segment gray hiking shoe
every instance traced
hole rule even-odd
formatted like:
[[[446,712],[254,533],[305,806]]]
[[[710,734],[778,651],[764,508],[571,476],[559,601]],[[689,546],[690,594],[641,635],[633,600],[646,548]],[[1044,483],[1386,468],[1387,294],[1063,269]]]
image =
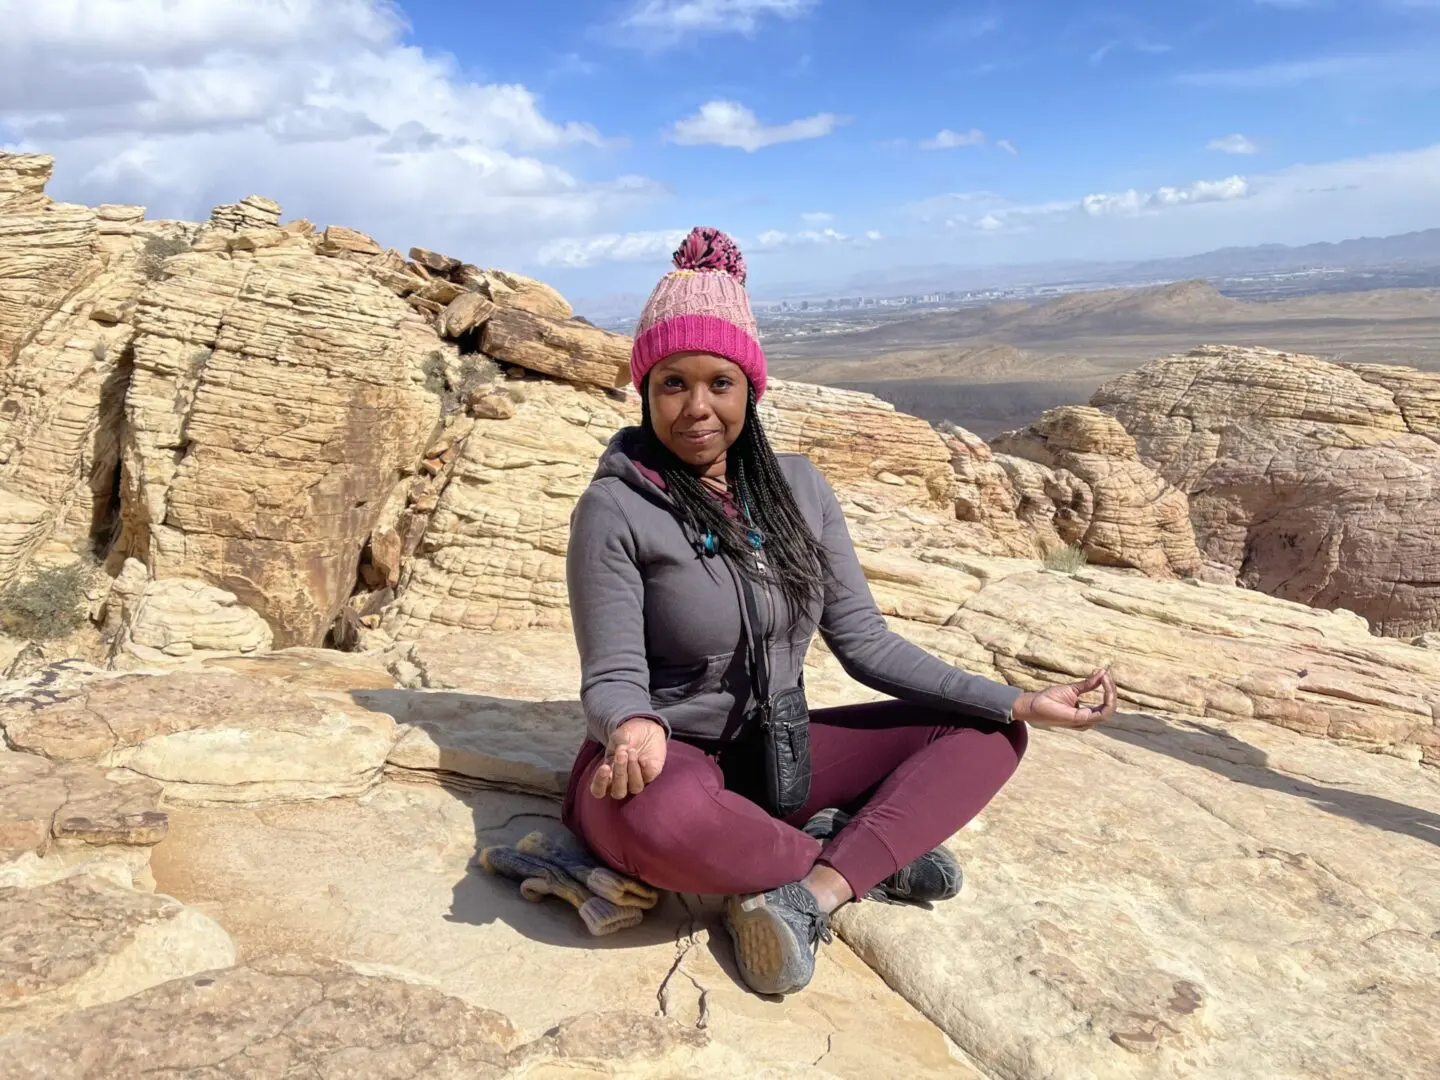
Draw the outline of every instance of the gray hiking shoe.
[[[945,849],[937,848],[921,856],[886,879],[869,892],[869,898],[892,903],[929,903],[951,899],[960,893],[963,883],[963,871],[957,860]],[[834,808],[827,808],[816,813],[804,827],[803,831],[822,842],[831,838],[849,823],[852,816]]]
[[[761,894],[728,897],[724,923],[732,940],[739,969],[747,985],[757,993],[767,995],[789,994],[803,989],[812,978],[819,943],[832,941],[828,916],[821,912],[812,893],[798,881]]]

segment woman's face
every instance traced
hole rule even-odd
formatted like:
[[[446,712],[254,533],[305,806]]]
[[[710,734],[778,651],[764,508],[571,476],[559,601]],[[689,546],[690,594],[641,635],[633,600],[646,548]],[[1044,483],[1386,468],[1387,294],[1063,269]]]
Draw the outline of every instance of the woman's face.
[[[657,438],[682,461],[708,475],[723,475],[727,451],[737,441],[745,424],[748,399],[748,381],[738,365],[713,353],[692,351],[671,355],[654,366],[648,377],[647,392],[652,427]]]

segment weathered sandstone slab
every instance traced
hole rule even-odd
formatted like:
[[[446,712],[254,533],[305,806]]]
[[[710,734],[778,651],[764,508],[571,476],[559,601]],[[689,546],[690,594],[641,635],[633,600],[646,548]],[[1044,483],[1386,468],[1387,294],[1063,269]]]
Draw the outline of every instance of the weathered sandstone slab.
[[[893,985],[996,1077],[1215,1078],[1258,1076],[1423,1078],[1440,1054],[1433,1016],[1440,1004],[1440,897],[1430,884],[1440,872],[1440,782],[1434,770],[1301,737],[1269,725],[1120,716],[1112,729],[1077,735],[1037,731],[1017,776],[989,809],[950,844],[967,869],[963,895],[930,911],[862,904],[841,914],[840,934]]]
[[[630,382],[630,338],[573,319],[563,320],[535,314],[520,307],[507,307],[502,304],[487,318],[482,331],[482,351],[497,360],[569,382],[609,389],[623,387]]]
[[[148,864],[151,847],[166,836],[168,817],[160,807],[161,785],[143,778],[124,778],[82,762],[56,763],[31,754],[0,750],[0,887],[38,885],[82,870],[109,874],[123,883],[149,883]]]
[[[234,946],[226,932],[209,917],[170,898],[123,888],[98,878],[76,875],[31,888],[0,887],[0,1035],[43,1024],[73,1009],[114,1001],[172,979],[235,963]],[[0,1050],[7,1074],[22,1059]]]
[[[33,688],[10,694],[0,709],[0,726],[10,747],[58,762],[89,762],[161,782],[170,801],[243,802],[334,797],[364,792],[376,782],[396,737],[395,721],[388,714],[370,710],[355,701],[350,688],[390,681],[381,670],[328,664],[303,650],[249,660],[239,658],[162,675],[136,674],[95,678],[58,693]]]

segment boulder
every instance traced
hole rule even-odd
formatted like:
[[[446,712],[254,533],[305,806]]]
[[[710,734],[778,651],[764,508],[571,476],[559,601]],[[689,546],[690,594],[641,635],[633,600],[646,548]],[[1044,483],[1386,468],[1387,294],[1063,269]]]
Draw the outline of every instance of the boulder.
[[[138,595],[124,603],[122,613],[127,636],[126,643],[132,654],[151,660],[160,659],[153,654],[179,658],[189,657],[198,652],[251,652],[268,650],[274,641],[271,629],[256,612],[240,603],[234,595],[195,579],[167,578],[146,583]]]
[[[1095,393],[1091,403],[1116,417],[1134,437],[1142,460],[1190,498],[1190,515],[1201,552],[1234,573],[1244,586],[1321,608],[1345,608],[1367,619],[1377,633],[1406,638],[1440,627],[1440,425],[1440,375],[1396,366],[1335,364],[1313,357],[1256,348],[1205,346],[1184,355],[1162,358],[1107,384]]]
[[[446,255],[420,247],[410,247],[409,256],[412,261],[434,274],[443,276],[460,269],[463,261]]]
[[[380,255],[383,249],[372,237],[362,232],[342,226],[330,225],[324,231],[316,252],[325,255]]]
[[[528,312],[541,318],[564,322],[572,318],[573,310],[564,297],[547,284],[525,276],[495,269],[470,273],[468,266],[454,276],[492,300],[499,306]]]
[[[72,1010],[119,1000],[172,979],[235,963],[234,942],[213,919],[169,897],[131,890],[100,878],[79,874],[30,888],[0,887],[0,1035],[37,1027]],[[7,1072],[18,1058],[5,1055]]]
[[[1049,410],[1028,428],[1001,435],[990,444],[994,453],[1027,460],[1048,471],[1045,490],[1055,508],[1050,520],[1061,542],[1080,548],[1092,564],[1138,569],[1152,577],[1168,578],[1195,574],[1202,562],[1190,523],[1188,498],[1139,460],[1134,441],[1116,419],[1092,407],[1064,406]]]
[[[196,578],[231,594],[270,624],[278,645],[319,645],[353,589],[361,550],[399,476],[415,469],[439,421],[447,367],[446,349],[408,307],[355,263],[284,248],[265,260],[238,260],[193,253],[171,259],[169,275],[144,292],[135,316],[134,368],[125,405],[123,524],[117,555],[141,558],[156,578]]]
[[[487,320],[482,331],[481,351],[499,361],[569,382],[601,388],[620,388],[630,383],[630,338],[575,320],[564,321],[533,314],[518,307],[505,307],[502,303]]]
[[[441,332],[446,338],[457,339],[476,330],[484,324],[496,310],[496,304],[477,293],[464,292],[452,300],[445,309],[443,321],[440,325]]]

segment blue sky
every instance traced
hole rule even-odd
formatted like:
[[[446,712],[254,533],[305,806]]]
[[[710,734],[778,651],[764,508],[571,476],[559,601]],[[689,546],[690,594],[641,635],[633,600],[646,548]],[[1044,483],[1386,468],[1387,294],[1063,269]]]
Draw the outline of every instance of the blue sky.
[[[403,249],[414,242],[543,276],[575,296],[645,290],[663,269],[676,235],[697,222],[727,228],[743,242],[757,295],[786,283],[839,281],[856,272],[943,263],[973,265],[1184,254],[1229,244],[1294,243],[1440,227],[1440,0],[1172,0],[953,2],[930,0],[540,0],[506,6],[447,0],[0,0],[0,145],[55,153],[57,198],[144,202],[154,215],[203,216],[210,206],[255,191],[281,200],[288,214],[353,225]]]

